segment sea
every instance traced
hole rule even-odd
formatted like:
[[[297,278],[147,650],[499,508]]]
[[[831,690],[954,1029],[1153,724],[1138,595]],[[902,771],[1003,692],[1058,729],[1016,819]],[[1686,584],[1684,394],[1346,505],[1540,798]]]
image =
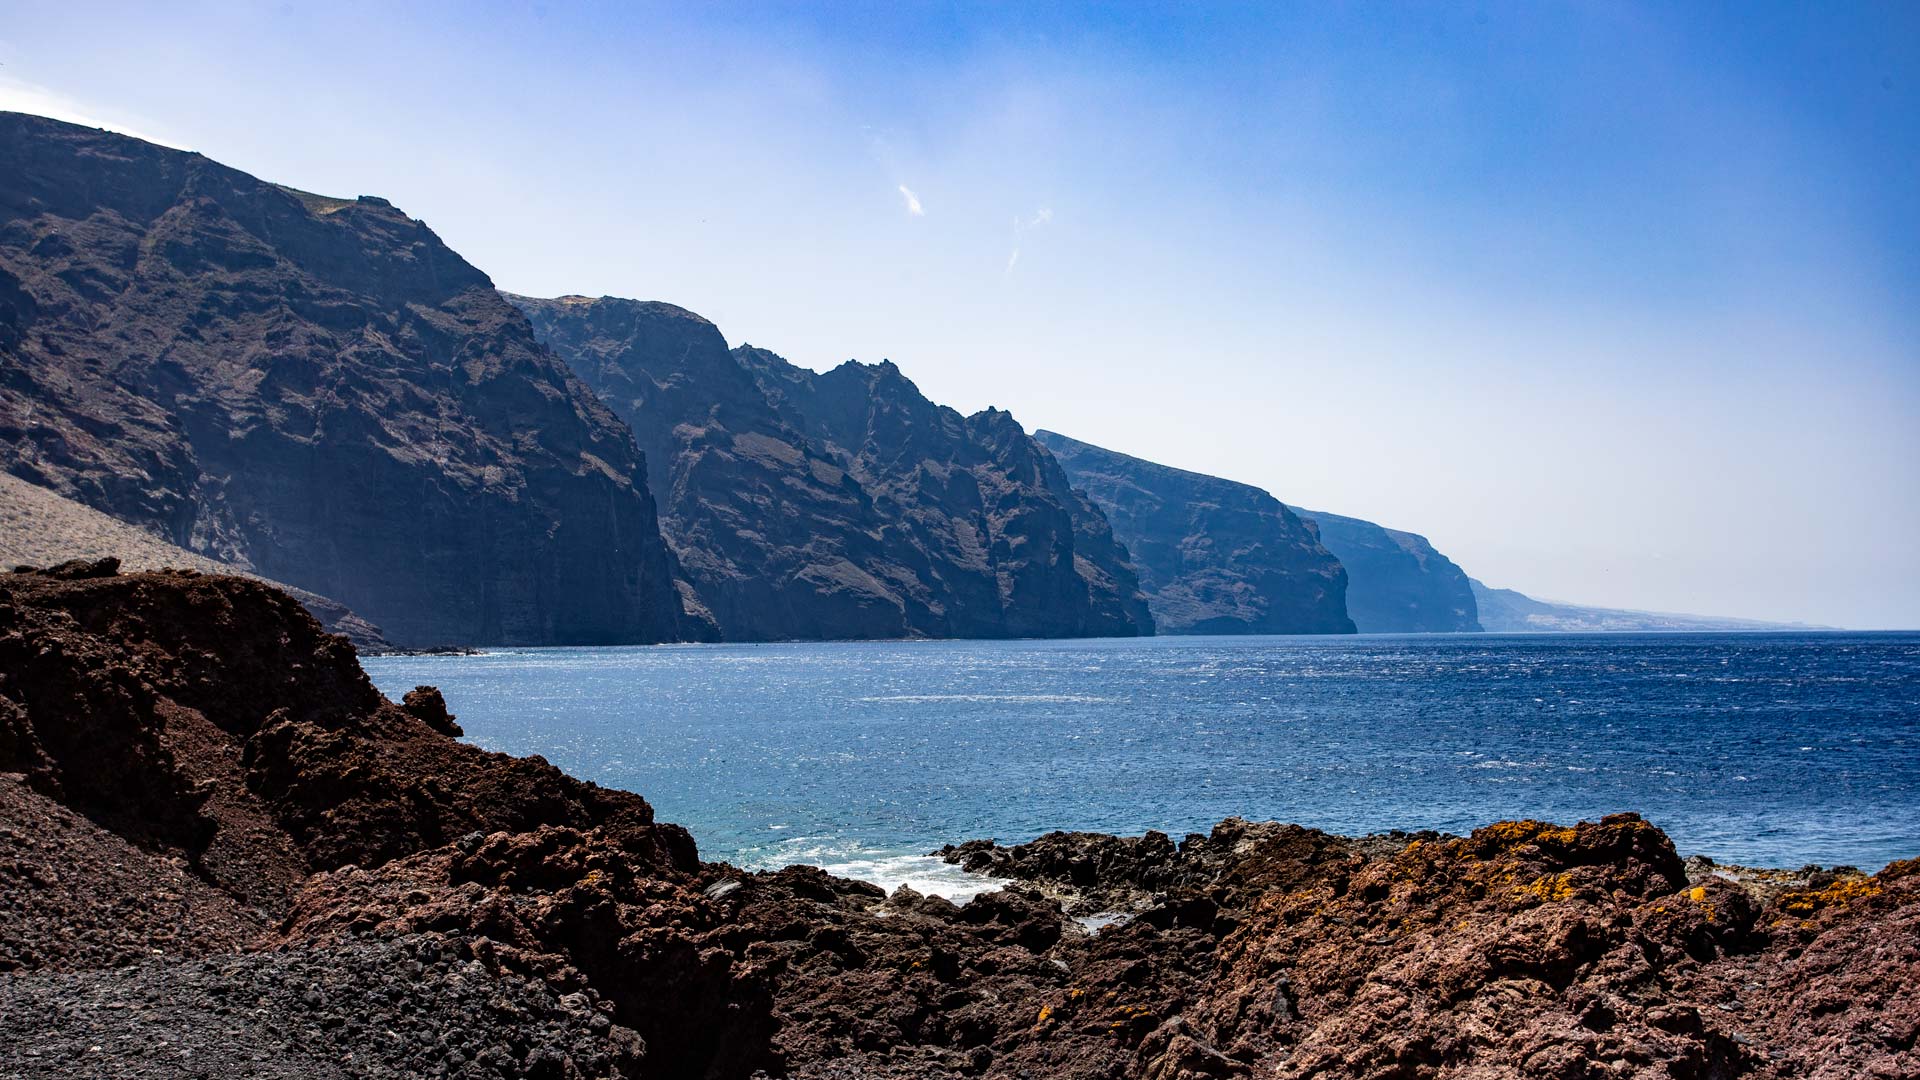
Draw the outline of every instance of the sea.
[[[1406,829],[1461,833],[1501,819],[1532,818],[1568,823],[1634,810],[1667,831],[1681,853],[1749,866],[1853,865],[1869,871],[1920,854],[1920,633],[1706,633],[1288,637],[1162,637],[1146,639],[799,643],[495,650],[472,656],[378,656],[362,662],[390,698],[421,684],[439,686],[473,744],[517,755],[540,755],[573,775],[645,795],[660,818],[687,826],[705,857],[753,869],[812,863],[838,874],[965,899],[984,883],[928,855],[942,845],[980,837],[1018,843],[1052,830],[1203,832],[1227,816],[1285,821],[1351,835]]]

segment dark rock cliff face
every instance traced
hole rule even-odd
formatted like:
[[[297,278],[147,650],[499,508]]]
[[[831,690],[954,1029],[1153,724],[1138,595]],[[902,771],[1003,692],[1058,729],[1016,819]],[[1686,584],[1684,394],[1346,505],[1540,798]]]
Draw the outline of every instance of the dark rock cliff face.
[[[1419,535],[1385,528],[1363,520],[1295,508],[1300,517],[1316,524],[1322,541],[1348,570],[1347,609],[1360,632],[1375,633],[1480,632],[1475,599],[1466,573]]]
[[[895,369],[881,390],[865,379],[814,376],[759,350],[731,351],[709,321],[672,305],[617,299],[509,297],[531,318],[537,332],[636,433],[660,499],[662,525],[696,597],[729,640],[1112,635],[1151,630],[1125,560],[1096,512],[1078,504],[1052,460],[1004,413],[965,418],[927,402]]]
[[[877,508],[942,565],[941,578],[952,599],[945,604],[956,636],[1126,636],[1152,634],[1153,622],[1128,555],[1097,508],[1074,492],[1058,462],[1005,411],[990,408],[969,416],[927,400],[891,361],[870,365],[850,361],[824,374],[796,367],[769,351],[747,346],[736,351],[783,418],[807,434],[869,491]]]
[[[0,116],[0,467],[191,550],[342,601],[407,644],[644,642],[678,638],[688,631],[636,447],[620,423],[534,338],[527,321],[428,229],[375,197],[350,202],[287,191],[196,155],[40,118]]]
[[[1073,484],[1100,508],[1131,555],[1160,633],[1234,634],[1352,633],[1356,629],[1346,610],[1347,573],[1320,541],[1314,529],[1265,491],[1247,485],[1155,464],[1043,430],[1034,436],[1053,453]]]

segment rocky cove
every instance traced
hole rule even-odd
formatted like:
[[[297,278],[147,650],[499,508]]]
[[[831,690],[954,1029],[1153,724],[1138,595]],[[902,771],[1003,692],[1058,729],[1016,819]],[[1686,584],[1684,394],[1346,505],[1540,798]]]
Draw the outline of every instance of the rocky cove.
[[[103,561],[0,576],[0,1076],[1029,1076],[1033,1077],[1912,1076],[1919,1066],[1920,864],[1899,861],[1878,872],[1750,873],[1682,860],[1661,830],[1631,814],[1576,824],[1494,822],[1461,837],[1434,833],[1349,838],[1284,824],[1231,820],[1185,839],[1056,833],[1016,846],[970,841],[946,854],[1010,882],[963,905],[799,868],[753,872],[700,859],[694,836],[656,818],[644,797],[573,779],[541,759],[499,755],[459,741],[458,706],[426,686],[390,702],[370,684],[347,640],[327,634],[297,602],[260,581],[187,572],[120,573]],[[1090,933],[1074,917],[1103,910],[1129,917]]]

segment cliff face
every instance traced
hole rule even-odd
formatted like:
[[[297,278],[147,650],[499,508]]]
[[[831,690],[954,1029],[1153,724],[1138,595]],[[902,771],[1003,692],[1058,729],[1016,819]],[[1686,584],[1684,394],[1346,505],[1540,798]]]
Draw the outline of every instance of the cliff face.
[[[204,573],[252,575],[161,541],[145,531],[15,477],[0,472],[0,567],[52,567],[71,562],[99,563],[109,559],[117,570],[189,569]],[[338,602],[281,583],[266,581],[297,599],[330,632],[346,636],[364,653],[390,650],[392,646],[376,627]]]
[[[1345,565],[1348,575],[1347,610],[1360,632],[1382,633],[1479,632],[1475,598],[1465,573],[1421,536],[1338,515],[1295,508],[1300,517],[1317,525],[1322,543]]]
[[[677,638],[687,631],[637,449],[624,429],[534,337],[527,321],[428,229],[379,199],[335,200],[282,189],[196,155],[40,118],[0,114],[0,464],[6,471],[145,529],[176,545],[342,601],[409,644],[641,642]]]
[[[817,389],[814,376],[759,350],[730,351],[712,323],[675,306],[618,299],[509,297],[530,317],[537,332],[633,430],[647,456],[665,530],[695,595],[730,640],[932,637],[1074,636],[1139,633],[1145,613],[1129,573],[1097,513],[1076,505],[1056,466],[1004,413],[965,418],[927,402],[894,368],[882,388],[857,375]]]
[[[1057,461],[1006,412],[990,408],[967,417],[930,401],[890,362],[868,365],[850,361],[824,374],[796,367],[769,351],[747,347],[735,350],[782,418],[807,435],[869,492],[878,511],[929,555],[947,598],[943,604],[955,637],[1133,636],[1153,633],[1153,623],[1128,557],[1097,508],[1075,495]]]
[[[1352,633],[1356,629],[1346,610],[1347,572],[1320,541],[1314,529],[1266,492],[1247,485],[1155,464],[1043,430],[1034,436],[1052,452],[1072,482],[1103,511],[1115,534],[1130,553],[1160,632],[1200,634]]]

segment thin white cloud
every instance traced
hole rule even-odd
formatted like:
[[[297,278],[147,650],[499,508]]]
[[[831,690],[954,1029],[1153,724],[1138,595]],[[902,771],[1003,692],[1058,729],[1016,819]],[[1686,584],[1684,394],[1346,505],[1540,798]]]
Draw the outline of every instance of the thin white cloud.
[[[1041,207],[1028,217],[1014,217],[1012,225],[1012,238],[1014,243],[1004,270],[1002,274],[1011,274],[1020,259],[1021,250],[1018,244],[1021,236],[1028,231],[1042,227],[1050,223],[1054,217],[1051,207]]]
[[[917,195],[904,184],[899,184],[898,190],[905,200],[905,206],[908,213],[913,216],[924,216],[925,212],[921,202]]]
[[[11,77],[0,76],[0,111],[27,113],[67,122],[111,131],[167,146],[175,145],[126,124],[110,120],[84,104],[48,88]]]

